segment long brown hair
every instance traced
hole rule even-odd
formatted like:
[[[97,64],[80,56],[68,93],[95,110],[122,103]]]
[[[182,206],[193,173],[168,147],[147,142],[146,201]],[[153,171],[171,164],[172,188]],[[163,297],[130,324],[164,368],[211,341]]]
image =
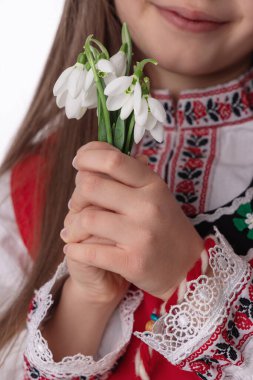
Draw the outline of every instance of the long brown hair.
[[[66,0],[57,32],[41,77],[29,109],[0,167],[0,175],[9,170],[18,162],[38,150],[45,163],[36,169],[37,190],[38,194],[45,186],[45,201],[39,225],[35,230],[40,243],[33,248],[37,252],[29,252],[36,259],[20,294],[0,321],[0,348],[2,348],[24,328],[28,306],[34,291],[47,281],[55,271],[58,264],[63,258],[63,243],[59,235],[63,222],[68,210],[67,203],[74,189],[75,171],[70,163],[79,147],[92,140],[97,140],[97,121],[95,111],[90,109],[81,120],[67,119],[63,110],[59,110],[55,104],[55,99],[52,94],[52,87],[63,69],[73,65],[78,54],[82,49],[85,39],[89,34],[93,34],[103,43],[107,46],[110,54],[116,53],[120,46],[120,36],[121,24],[116,14],[113,2],[108,0]],[[42,133],[53,131],[56,136],[52,144],[45,144],[46,139],[37,138]],[[48,180],[44,181],[46,172]]]

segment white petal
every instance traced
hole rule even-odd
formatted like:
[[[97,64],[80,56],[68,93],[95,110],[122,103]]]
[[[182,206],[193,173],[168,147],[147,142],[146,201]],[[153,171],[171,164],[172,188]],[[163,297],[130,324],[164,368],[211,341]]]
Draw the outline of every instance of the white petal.
[[[117,77],[119,77],[125,75],[126,71],[126,63],[127,61],[125,52],[119,51],[117,53],[113,55],[110,59],[110,61],[112,64]]]
[[[72,98],[75,98],[79,96],[81,91],[84,87],[85,77],[85,70],[79,67],[75,67],[75,68],[70,75],[68,81],[67,87]]]
[[[134,140],[136,144],[138,144],[142,138],[145,132],[145,128],[142,126],[137,125],[139,124],[135,124],[134,129]]]
[[[94,82],[94,75],[92,69],[89,69],[89,70],[86,75],[84,87],[85,92],[86,91],[88,91],[91,86]]]
[[[101,71],[101,72],[108,73],[113,73],[115,70],[113,64],[108,60],[104,59],[100,59],[97,63],[96,65],[97,69]]]
[[[124,105],[122,106],[120,114],[120,118],[123,120],[127,119],[129,115],[130,115],[133,110],[133,95],[129,95],[128,98],[128,99]]]
[[[150,109],[150,110],[153,115],[159,122],[164,123],[166,122],[166,113],[164,108],[161,102],[158,100],[149,96],[148,98],[148,102]]]
[[[78,120],[82,118],[85,113],[86,113],[87,109],[86,107],[82,107],[80,110],[80,112],[78,116],[75,118]]]
[[[56,97],[56,103],[59,108],[63,108],[65,106],[66,100],[68,93],[68,92],[69,91],[65,90]]]
[[[133,76],[123,76],[115,79],[106,86],[104,92],[107,96],[111,95],[115,96],[121,94],[126,90],[128,89],[132,82],[133,78]]]
[[[57,80],[53,88],[53,92],[54,96],[57,96],[59,93],[59,91],[64,84],[66,84],[67,80],[69,77],[69,76],[74,69],[74,66],[72,66],[64,70]]]
[[[82,101],[82,106],[85,107],[89,108],[93,108],[97,106],[97,94],[96,85],[94,84],[89,90],[88,92],[83,92]]]
[[[107,85],[113,80],[117,78],[116,75],[117,74],[111,73],[107,75],[103,78],[105,85]]]
[[[157,121],[151,113],[149,111],[147,120],[145,124],[145,129],[149,131],[155,127],[158,122]]]
[[[128,95],[124,93],[116,96],[110,96],[107,98],[106,105],[108,110],[111,111],[115,111],[121,108],[128,100],[129,95]]]
[[[135,119],[137,124],[143,126],[144,126],[147,120],[148,114],[148,106],[147,102],[145,98],[142,98],[141,101],[141,106],[138,114],[135,113]]]
[[[138,114],[140,112],[142,96],[142,92],[141,87],[139,81],[137,81],[136,85],[135,83],[134,94],[134,106],[135,114]]]
[[[78,97],[75,99],[71,97],[70,93],[68,93],[68,97],[67,95],[65,110],[66,108],[66,114],[69,119],[79,117],[81,110],[82,106],[81,105],[81,97],[82,93],[80,93],[79,97]]]
[[[152,129],[151,130],[150,132],[154,139],[160,143],[163,142],[164,138],[164,127],[162,123],[157,123],[156,127]]]

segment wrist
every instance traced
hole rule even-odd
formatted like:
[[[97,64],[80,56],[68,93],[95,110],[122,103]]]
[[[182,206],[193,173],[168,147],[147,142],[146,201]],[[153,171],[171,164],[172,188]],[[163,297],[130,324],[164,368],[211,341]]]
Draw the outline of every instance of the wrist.
[[[181,270],[181,271],[177,278],[177,282],[173,284],[175,285],[158,295],[158,297],[162,300],[167,302],[178,288],[182,281],[186,280],[188,273],[193,269],[200,258],[202,251],[203,253],[204,247],[204,241],[200,236],[196,234],[197,238],[196,240],[195,238],[194,244],[190,245],[189,246],[188,250],[186,250],[187,254],[187,256],[185,255],[181,255],[183,256],[185,261],[178,264],[178,266]]]
[[[110,309],[114,310],[117,306],[120,301],[120,298],[111,293],[110,294],[97,292],[93,289],[86,289],[82,286],[76,282],[69,276],[66,280],[63,287],[63,292],[68,293],[68,297],[72,297],[78,302],[82,305],[82,304],[86,306],[90,304],[94,310],[94,308],[102,310],[110,310]]]

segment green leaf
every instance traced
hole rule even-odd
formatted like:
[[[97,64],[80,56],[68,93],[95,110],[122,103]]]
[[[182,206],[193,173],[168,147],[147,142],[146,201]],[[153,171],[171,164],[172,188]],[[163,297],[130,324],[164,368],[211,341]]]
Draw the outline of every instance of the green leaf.
[[[246,204],[241,205],[237,210],[236,212],[240,215],[245,217],[247,213],[252,213],[251,205],[250,203],[246,203]]]
[[[253,240],[253,229],[249,230],[249,231],[247,235],[248,238],[252,240]]]
[[[113,135],[114,135],[114,140],[113,138],[114,143],[114,147],[115,146],[122,151],[124,145],[125,137],[125,121],[118,117]]]
[[[233,218],[233,222],[235,226],[239,231],[243,231],[246,227],[247,229],[247,225],[243,219],[239,218]]]
[[[131,65],[132,61],[132,43],[130,34],[126,23],[124,22],[122,26],[121,35],[122,40],[122,44],[126,44],[127,48],[127,65],[126,74],[124,75],[129,75]]]

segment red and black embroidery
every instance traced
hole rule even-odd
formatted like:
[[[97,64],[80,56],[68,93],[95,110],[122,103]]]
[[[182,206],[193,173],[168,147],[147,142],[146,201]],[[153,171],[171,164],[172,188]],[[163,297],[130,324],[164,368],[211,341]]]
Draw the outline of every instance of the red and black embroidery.
[[[209,172],[211,167],[215,152],[216,131],[214,130],[203,128],[193,128],[195,129],[182,131],[181,136],[181,142],[179,143],[177,151],[172,161],[171,182],[171,188],[176,198],[182,205],[183,211],[189,216],[195,216],[199,211],[203,211],[205,207],[205,202],[208,182]]]
[[[247,110],[252,101],[252,93],[248,92],[243,92],[237,91],[233,93],[226,96],[222,99],[218,96],[217,96],[216,100],[212,97],[201,100],[187,101],[179,105],[178,116],[178,121],[181,126],[187,124],[191,126],[200,124],[201,123],[211,123],[209,122],[221,123],[225,121],[232,121],[230,119],[241,118],[243,113],[247,114]]]
[[[211,372],[212,367],[215,363],[216,366],[218,364],[218,360],[214,359],[215,358],[203,357],[203,359],[194,361],[191,364],[190,362],[190,367],[192,371],[196,373],[202,380],[207,380],[212,378],[212,370]]]
[[[195,126],[220,126],[226,124],[233,124],[239,120],[242,122],[248,118],[252,112],[250,112],[253,108],[253,82],[252,80],[253,74],[250,70],[246,75],[242,76],[241,80],[233,82],[228,85],[221,88],[213,88],[208,91],[204,90],[204,91],[184,93],[179,97],[178,108],[176,113],[177,117],[178,125],[183,128],[187,128]]]

